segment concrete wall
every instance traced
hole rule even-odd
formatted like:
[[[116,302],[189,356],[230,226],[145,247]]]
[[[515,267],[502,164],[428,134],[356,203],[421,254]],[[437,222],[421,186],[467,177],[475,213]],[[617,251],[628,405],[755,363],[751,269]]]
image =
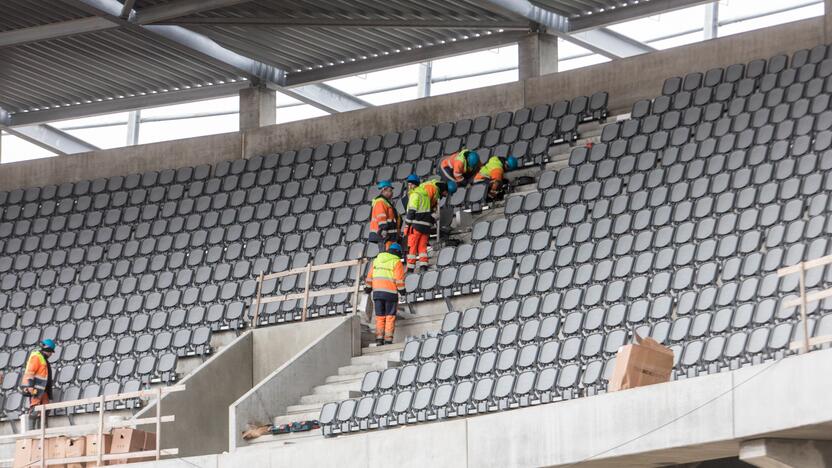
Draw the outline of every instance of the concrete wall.
[[[334,326],[343,322],[344,316],[325,319],[311,320],[304,323],[296,323],[289,326],[279,326],[260,328],[255,330],[253,342],[253,354],[255,358],[253,373],[253,386],[265,379],[281,366],[288,362],[302,350],[321,337],[332,330]],[[357,354],[358,350],[355,350],[353,354]]]
[[[187,387],[185,391],[169,394],[162,399],[162,415],[175,415],[176,421],[162,425],[162,448],[178,448],[180,456],[191,456],[223,452],[227,450],[228,424],[226,408],[237,398],[253,386],[252,341],[252,333],[245,333],[218,352],[194,371],[179,382]],[[155,403],[142,410],[136,417],[155,417]],[[140,429],[155,431],[155,427],[147,426]]]
[[[37,186],[152,170],[190,166],[295,149],[359,137],[413,128],[545,103],[604,90],[610,93],[610,108],[615,113],[628,111],[635,100],[652,97],[659,93],[663,80],[668,77],[773,55],[809,47],[824,42],[824,18],[819,17],[680,47],[528,80],[360,110],[307,120],[260,128],[241,133],[226,134],[8,164],[0,165],[0,190]]]
[[[297,353],[275,371],[271,373],[229,407],[229,447],[231,451],[247,443],[242,438],[242,433],[250,423],[267,424],[273,417],[285,414],[286,408],[297,403],[301,396],[308,394],[313,387],[322,383],[326,377],[335,374],[338,368],[348,364],[356,349],[355,344],[359,339],[359,319],[355,316],[333,318],[319,321],[328,325],[329,329],[307,345],[297,349]]]
[[[753,438],[769,437],[829,439],[832,425],[832,405],[828,404],[828,393],[832,383],[832,348],[740,370],[597,396],[465,418],[367,432],[327,439],[313,438],[293,445],[261,444],[236,452],[179,464],[175,461],[135,466],[161,468],[184,466],[214,468],[305,466],[374,467],[501,467],[562,466],[603,467],[655,467],[737,456],[740,441]]]

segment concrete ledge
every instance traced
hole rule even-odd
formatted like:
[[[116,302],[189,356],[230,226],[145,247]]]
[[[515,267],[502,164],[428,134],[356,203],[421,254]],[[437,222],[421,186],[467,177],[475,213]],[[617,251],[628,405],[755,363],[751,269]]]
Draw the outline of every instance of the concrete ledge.
[[[832,386],[832,374],[822,371],[832,366],[831,349],[791,357],[774,363],[718,374],[603,395],[483,415],[354,434],[328,439],[314,439],[294,445],[282,446],[263,444],[220,456],[217,468],[263,466],[334,465],[361,468],[398,466],[413,467],[527,467],[532,466],[649,467],[688,463],[737,456],[743,441],[776,436],[781,438],[830,439],[832,420],[826,394]]]

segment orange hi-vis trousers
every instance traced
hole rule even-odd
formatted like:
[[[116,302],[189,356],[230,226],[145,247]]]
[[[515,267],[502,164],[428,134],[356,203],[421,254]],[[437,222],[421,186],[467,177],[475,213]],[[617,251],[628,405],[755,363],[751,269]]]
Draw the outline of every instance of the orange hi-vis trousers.
[[[409,269],[413,269],[417,266],[429,266],[429,258],[427,252],[430,234],[418,232],[414,229],[408,234],[408,246],[407,263]]]
[[[387,341],[392,341],[394,336],[396,317],[395,315],[389,315],[387,316],[376,316],[376,324],[375,333],[377,339],[383,339]]]

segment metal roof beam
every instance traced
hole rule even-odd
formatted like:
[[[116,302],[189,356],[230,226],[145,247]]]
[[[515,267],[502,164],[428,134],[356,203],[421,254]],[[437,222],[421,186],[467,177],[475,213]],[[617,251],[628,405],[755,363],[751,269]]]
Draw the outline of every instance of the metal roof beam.
[[[514,20],[487,21],[479,20],[425,19],[410,19],[384,18],[368,19],[364,18],[348,19],[318,18],[255,17],[189,17],[157,22],[158,24],[198,25],[221,26],[265,26],[288,27],[302,27],[375,28],[421,28],[444,29],[480,29],[529,30],[529,21],[525,20],[518,21]]]
[[[569,41],[587,49],[612,59],[629,57],[657,50],[645,44],[605,28],[604,28],[574,34],[562,35],[563,39]]]
[[[26,126],[10,128],[4,128],[5,131],[31,143],[48,150],[61,155],[68,155],[100,150],[101,149],[54,127],[43,124]]]
[[[108,100],[86,104],[12,114],[7,124],[11,126],[20,125],[26,125],[113,113],[145,108],[198,101],[236,95],[240,89],[251,86],[248,81],[237,81],[239,82],[219,85],[196,87],[190,89],[163,93],[150,94],[129,98]]]
[[[513,14],[525,18],[530,21],[541,25],[545,27],[549,33],[558,35],[569,31],[570,20],[566,17],[550,10],[543,8],[532,3],[527,0],[484,0],[484,3],[493,5]]]
[[[320,83],[290,88],[275,87],[275,89],[280,92],[319,109],[332,113],[343,112],[362,109],[373,105],[363,100],[326,84]]]
[[[570,32],[576,32],[585,31],[618,23],[628,21],[659,14],[679,9],[691,7],[708,3],[713,0],[643,0],[637,3],[631,2],[628,6],[609,9],[603,12],[589,15],[584,15],[570,20]]]
[[[251,1],[249,0],[184,0],[177,2],[159,5],[138,10],[136,17],[136,22],[140,24],[149,24],[211,10],[233,6]]]
[[[295,86],[391,68],[428,61],[433,59],[457,55],[504,46],[510,44],[516,43],[530,33],[526,31],[505,31],[507,32],[482,35],[477,38],[473,38],[426,47],[417,48],[399,53],[370,58],[366,59],[304,72],[290,73],[287,77],[286,86]]]
[[[0,32],[0,47],[5,47],[18,45],[86,33],[115,28],[118,26],[105,18],[97,17],[79,19],[26,28]]]

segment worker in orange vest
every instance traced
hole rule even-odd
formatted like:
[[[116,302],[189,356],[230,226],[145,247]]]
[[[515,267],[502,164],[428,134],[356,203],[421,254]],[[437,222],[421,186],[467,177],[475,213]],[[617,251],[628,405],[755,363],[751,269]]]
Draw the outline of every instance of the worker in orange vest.
[[[379,245],[379,251],[384,251],[393,243],[398,241],[398,237],[400,225],[400,219],[392,202],[393,194],[393,188],[391,182],[386,180],[378,183],[378,188],[381,194],[373,200],[371,213],[370,226],[369,241]]]
[[[368,294],[372,293],[373,305],[376,318],[376,325],[375,329],[377,345],[392,344],[394,336],[396,316],[399,294],[404,294],[405,269],[401,261],[402,247],[397,243],[392,243],[386,252],[379,253],[372,263],[366,278],[364,291]]]
[[[52,371],[50,366],[48,360],[54,353],[56,346],[54,341],[50,339],[44,339],[40,344],[40,349],[30,353],[20,387],[21,391],[29,397],[29,413],[31,414],[36,406],[49,403],[52,393]]]
[[[456,182],[457,186],[465,186],[477,172],[481,165],[479,155],[475,152],[471,151],[464,147],[458,152],[444,158],[440,163],[440,169],[439,173],[443,180]]]
[[[513,156],[509,156],[505,158],[493,156],[480,169],[474,178],[474,183],[489,183],[489,188],[488,197],[492,200],[498,199],[502,197],[504,186],[504,178],[505,172],[517,169],[518,165],[518,160]]]
[[[414,269],[418,266],[427,271],[429,261],[427,251],[430,235],[435,231],[434,222],[434,214],[441,198],[453,193],[457,190],[455,181],[442,182],[435,180],[430,180],[421,184],[410,193],[405,219],[407,225],[406,233],[408,241],[407,269]]]

